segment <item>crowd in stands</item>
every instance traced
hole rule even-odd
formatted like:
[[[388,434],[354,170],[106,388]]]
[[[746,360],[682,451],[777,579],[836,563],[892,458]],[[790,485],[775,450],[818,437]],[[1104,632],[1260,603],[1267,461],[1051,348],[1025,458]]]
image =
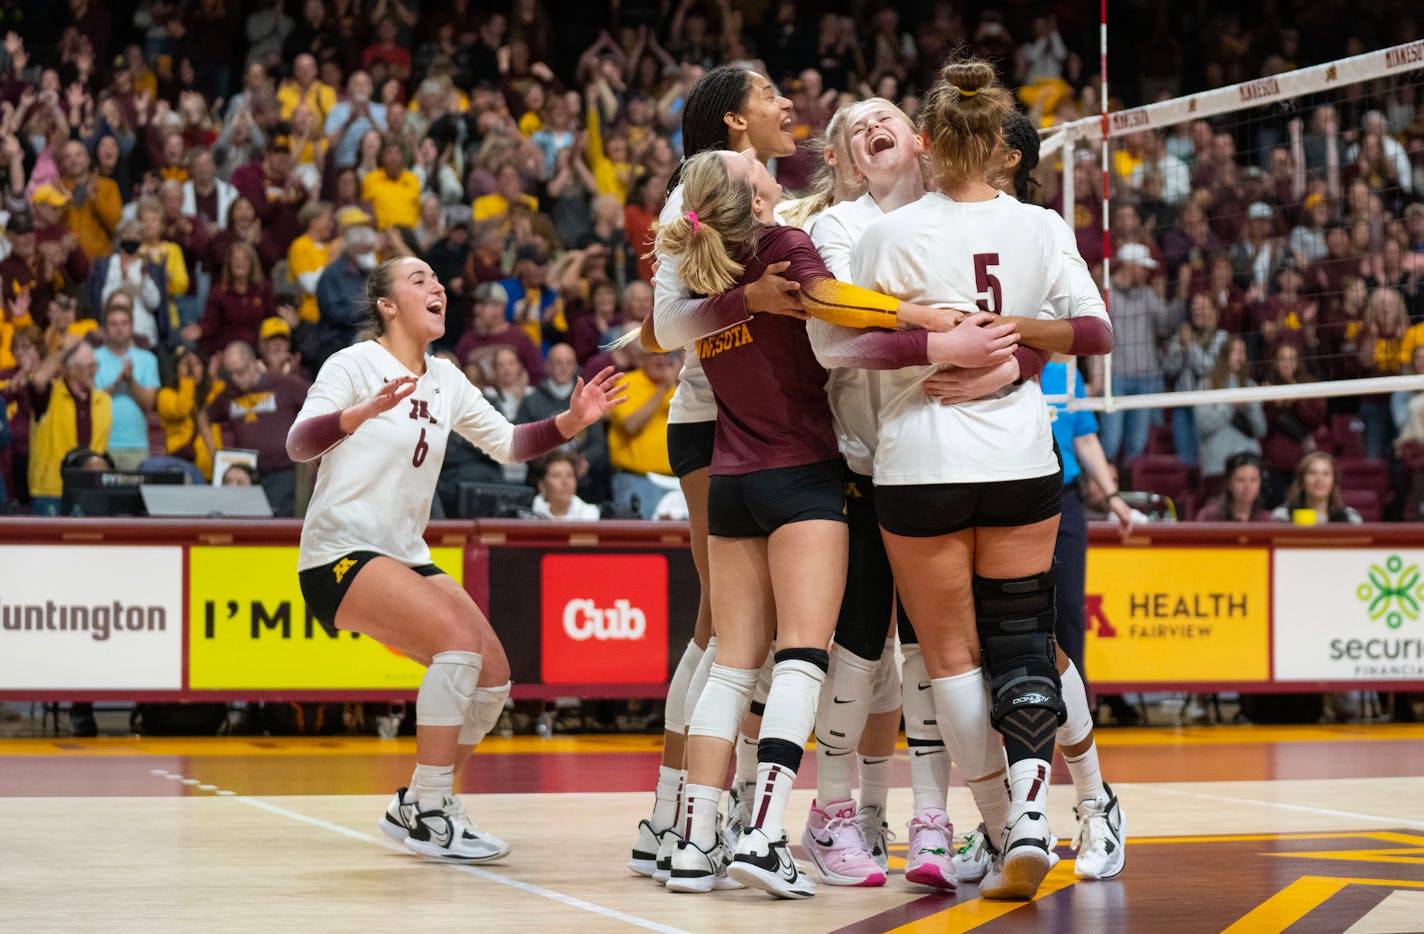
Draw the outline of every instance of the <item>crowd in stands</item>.
[[[0,173],[6,232],[0,247],[0,386],[5,394],[0,500],[16,511],[57,512],[66,454],[89,449],[124,469],[180,463],[210,481],[218,449],[255,450],[255,467],[230,468],[220,482],[260,482],[278,515],[297,513],[308,478],[287,459],[283,440],[317,368],[362,333],[365,281],[380,258],[414,254],[427,259],[450,291],[446,337],[438,344],[511,420],[532,422],[562,408],[577,378],[613,362],[629,373],[629,401],[533,470],[501,466],[454,438],[443,468],[437,509],[458,515],[463,485],[537,486],[531,514],[568,518],[682,515],[664,444],[679,357],[607,346],[652,313],[649,235],[681,153],[680,112],[687,90],[709,66],[739,60],[768,73],[795,103],[797,137],[810,144],[842,101],[878,93],[917,113],[920,92],[952,49],[991,58],[1042,127],[1098,112],[1096,10],[1068,3],[990,7],[941,1],[812,5],[801,0],[635,0],[605,4],[391,0],[69,0],[46,7],[0,1]],[[1424,364],[1424,174],[1424,111],[1408,74],[1252,121],[1201,121],[1112,143],[1114,393],[1124,394],[1411,372]],[[1365,515],[1418,518],[1414,474],[1424,467],[1424,407],[1406,396],[1115,413],[1103,420],[1103,445],[1140,486],[1155,458],[1167,460],[1188,515],[1227,484],[1232,455],[1259,455],[1274,509],[1302,456],[1335,454],[1345,481],[1382,463],[1387,477]],[[1146,59],[1114,107],[1265,74],[1387,43],[1362,31],[1301,40],[1310,10],[1285,2],[1253,32],[1233,12],[1181,23],[1187,3],[1121,24]],[[1098,157],[1088,146],[1073,167],[1077,197],[1070,213],[1088,263],[1103,261]],[[789,191],[804,190],[818,158],[809,145],[774,168]],[[1048,159],[1038,174],[1043,204],[1061,210],[1061,166]]]

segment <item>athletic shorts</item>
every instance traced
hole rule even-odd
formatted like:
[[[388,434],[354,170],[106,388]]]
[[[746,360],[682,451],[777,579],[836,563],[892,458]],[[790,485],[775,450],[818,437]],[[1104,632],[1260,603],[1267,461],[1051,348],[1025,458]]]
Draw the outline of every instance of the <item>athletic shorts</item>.
[[[716,427],[716,421],[686,423],[670,423],[667,427],[667,442],[670,465],[675,476],[681,478],[700,469],[710,467],[712,461]]]
[[[299,572],[300,587],[308,609],[313,617],[320,623],[328,635],[335,637],[338,632],[335,622],[338,609],[352,583],[361,569],[374,558],[384,557],[377,552],[361,550],[349,553],[336,561]],[[410,568],[423,577],[437,576],[445,573],[433,563]]]
[[[871,478],[846,468],[844,474],[844,489],[846,513],[850,527],[849,550],[845,591],[835,631],[835,642],[863,659],[876,660],[882,655],[894,604],[894,581],[876,514],[876,489]]]
[[[935,537],[977,527],[1013,527],[1029,525],[1055,517],[1060,513],[1063,482],[1061,469],[1052,474],[1032,479],[978,483],[878,486],[876,493],[876,507],[880,526],[891,534],[909,537]]]
[[[763,470],[740,475],[712,475],[708,497],[710,534],[722,537],[760,537],[769,535],[781,526],[796,522],[816,520],[848,521],[843,486],[843,463],[839,459],[811,464]]]

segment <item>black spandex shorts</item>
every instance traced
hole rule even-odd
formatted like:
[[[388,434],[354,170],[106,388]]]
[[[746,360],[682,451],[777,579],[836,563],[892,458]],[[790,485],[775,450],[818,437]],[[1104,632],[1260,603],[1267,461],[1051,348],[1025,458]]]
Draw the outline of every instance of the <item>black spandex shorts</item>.
[[[670,423],[667,427],[667,442],[670,465],[675,476],[681,478],[700,469],[709,467],[712,461],[716,424],[714,420],[694,423]]]
[[[709,534],[723,537],[766,537],[781,526],[795,522],[815,520],[847,521],[845,497],[843,491],[843,463],[839,459],[805,465],[756,471],[741,475],[712,475],[709,492]]]
[[[879,486],[876,492],[876,504],[879,523],[888,533],[907,537],[935,537],[978,527],[1013,527],[1033,524],[1057,516],[1061,507],[1062,475],[1061,470],[1046,476],[1022,480],[975,483]]]
[[[335,622],[338,609],[352,583],[361,569],[373,559],[384,556],[376,552],[363,550],[349,553],[336,561],[299,572],[300,587],[307,606],[312,615],[329,635],[335,637],[338,632]],[[410,568],[423,577],[431,577],[445,573],[433,563]]]
[[[854,472],[847,467],[844,474],[844,489],[846,512],[850,527],[849,553],[845,591],[835,631],[835,642],[861,658],[873,661],[881,658],[894,604],[894,581],[876,514],[876,489],[871,478]]]

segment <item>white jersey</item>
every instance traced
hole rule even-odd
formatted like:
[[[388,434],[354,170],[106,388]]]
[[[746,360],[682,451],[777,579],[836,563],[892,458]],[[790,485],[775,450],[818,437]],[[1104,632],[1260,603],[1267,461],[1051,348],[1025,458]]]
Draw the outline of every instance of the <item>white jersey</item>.
[[[850,367],[827,367],[828,377],[826,388],[841,452],[852,471],[867,476],[872,474],[878,427],[879,372]],[[869,193],[856,200],[836,203],[807,220],[806,231],[821,254],[829,271],[840,281],[853,281],[852,251],[862,231],[884,214]],[[849,330],[812,317],[807,323],[808,338],[819,357],[836,333]]]
[[[956,202],[938,193],[931,193],[874,221],[863,233],[853,254],[854,283],[914,302],[966,309],[981,307],[994,312],[1027,312],[1066,318],[1076,305],[1065,256],[1047,211],[1021,204],[1005,194],[986,202]],[[937,367],[911,367],[881,373],[880,427],[874,461],[874,478],[877,485],[989,482],[1044,477],[1060,469],[1053,447],[1048,409],[1036,380],[1005,389],[988,398],[947,407],[925,396],[920,383]]]
[[[685,328],[680,330],[678,309],[681,302],[694,298],[679,274],[680,258],[659,253],[659,268],[654,281],[654,331],[660,345],[666,347],[685,347],[678,385],[669,408],[668,423],[675,424],[715,421],[717,414],[715,397],[694,348],[687,346],[704,334],[684,333]],[[659,224],[667,224],[682,214],[683,186],[679,185],[669,194],[659,217]]]
[[[412,566],[430,563],[430,552],[423,538],[450,431],[456,431],[502,464],[511,461],[514,427],[490,404],[459,368],[444,359],[426,356],[426,372],[419,376],[414,393],[394,408],[371,419],[324,454],[302,530],[298,569],[304,570],[330,563],[355,550],[374,551]],[[321,368],[296,421],[336,412],[374,397],[385,382],[412,374],[376,340],[367,340],[335,353]]]

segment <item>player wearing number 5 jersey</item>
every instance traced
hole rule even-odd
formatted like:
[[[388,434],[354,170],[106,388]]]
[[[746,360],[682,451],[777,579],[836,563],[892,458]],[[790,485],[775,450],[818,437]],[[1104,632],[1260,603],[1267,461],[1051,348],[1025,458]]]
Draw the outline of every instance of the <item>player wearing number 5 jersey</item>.
[[[1052,558],[1063,484],[1045,404],[1036,382],[1005,389],[988,398],[944,407],[926,396],[922,384],[929,371],[915,367],[881,373],[880,421],[874,465],[878,515],[900,596],[917,630],[945,745],[955,761],[989,763],[999,756],[989,723],[1002,735],[1008,757],[1011,798],[1006,813],[980,801],[1002,857],[980,885],[981,896],[1027,898],[1035,893],[1050,865],[1051,837],[1044,809],[1055,731],[1065,718],[1054,640],[1056,570]],[[1023,308],[1062,321],[1017,323],[1026,343],[1034,331],[1061,333],[1067,339],[1056,349],[1104,352],[1110,345],[1110,328],[1096,291],[1077,288],[1084,271],[1066,261],[1047,213],[1001,194],[984,180],[1003,146],[1001,128],[1012,103],[986,62],[948,63],[926,100],[923,125],[938,190],[867,226],[851,261],[856,283],[914,302],[977,305],[988,312]]]
[[[375,336],[336,353],[325,362],[288,437],[288,453],[295,462],[323,458],[303,529],[298,567],[303,595],[314,615],[331,634],[342,629],[368,636],[426,666],[417,697],[417,762],[409,788],[399,788],[381,823],[382,831],[422,855],[464,862],[486,862],[506,856],[508,844],[476,827],[453,792],[454,769],[495,724],[509,694],[509,665],[502,646],[479,608],[459,584],[432,564],[423,537],[449,433],[454,430],[501,462],[526,460],[558,447],[621,402],[623,389],[610,367],[588,384],[576,383],[567,412],[539,422],[514,427],[488,403],[453,364],[424,354],[428,344],[444,334],[446,294],[432,270],[422,259],[402,258],[379,265],[367,283]]]

